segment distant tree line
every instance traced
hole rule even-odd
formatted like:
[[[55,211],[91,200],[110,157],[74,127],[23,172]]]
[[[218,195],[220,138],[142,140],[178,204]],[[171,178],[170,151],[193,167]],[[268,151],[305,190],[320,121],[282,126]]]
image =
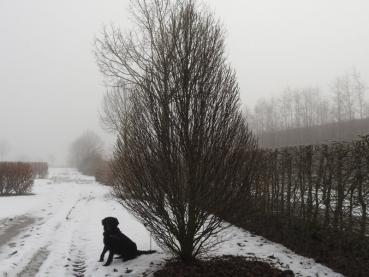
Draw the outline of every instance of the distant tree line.
[[[369,132],[369,128],[365,121],[369,116],[369,104],[366,93],[367,88],[360,75],[355,69],[352,73],[343,75],[335,80],[331,87],[332,92],[331,97],[323,96],[320,89],[315,87],[309,87],[301,89],[294,89],[288,88],[278,97],[267,100],[263,99],[256,104],[253,110],[248,112],[248,118],[251,127],[259,137],[262,146],[273,147],[292,145],[322,143],[332,140],[339,140],[352,139],[358,135]]]

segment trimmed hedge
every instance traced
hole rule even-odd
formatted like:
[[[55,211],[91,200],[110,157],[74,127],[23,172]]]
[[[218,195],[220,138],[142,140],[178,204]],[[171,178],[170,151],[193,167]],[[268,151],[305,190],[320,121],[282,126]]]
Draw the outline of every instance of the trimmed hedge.
[[[30,164],[31,166],[34,178],[38,178],[43,179],[47,177],[48,175],[48,163],[44,162],[31,162]]]
[[[265,149],[260,151],[258,160],[259,164],[258,179],[250,185],[243,197],[242,217],[237,220],[229,219],[232,223],[275,241],[279,242],[300,254],[311,257],[348,276],[363,277],[369,275],[369,135],[349,143],[344,142],[322,145],[313,145],[283,148],[274,150]]]
[[[31,164],[30,163],[14,162],[0,162],[0,195],[18,195],[28,193],[31,191],[34,181],[34,177]]]

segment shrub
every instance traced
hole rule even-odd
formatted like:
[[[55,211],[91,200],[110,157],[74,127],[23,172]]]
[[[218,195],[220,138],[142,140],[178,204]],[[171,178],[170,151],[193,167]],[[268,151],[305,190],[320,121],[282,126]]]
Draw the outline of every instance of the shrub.
[[[0,195],[7,195],[16,194],[16,195],[28,193],[31,191],[34,180],[31,164],[27,163],[15,162],[0,162]]]

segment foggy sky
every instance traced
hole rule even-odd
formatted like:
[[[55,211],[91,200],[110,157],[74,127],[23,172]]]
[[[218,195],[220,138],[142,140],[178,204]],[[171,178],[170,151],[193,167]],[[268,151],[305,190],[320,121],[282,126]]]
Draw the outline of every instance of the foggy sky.
[[[129,0],[0,0],[0,140],[6,138],[11,143],[11,152],[8,158],[16,159],[22,158],[46,160],[52,154],[60,164],[64,162],[70,142],[87,129],[93,130],[103,137],[107,145],[112,145],[113,139],[100,128],[99,113],[104,92],[103,79],[96,66],[93,51],[93,40],[105,24],[115,23],[125,29],[130,27],[127,10]],[[319,86],[325,92],[329,93],[329,85],[335,77],[349,71],[354,67],[361,72],[362,77],[369,85],[369,2],[364,0],[252,0],[206,0],[208,4],[222,21],[228,32],[227,41],[227,51],[230,61],[236,69],[240,84],[242,101],[251,107],[261,97],[277,95],[286,87]]]

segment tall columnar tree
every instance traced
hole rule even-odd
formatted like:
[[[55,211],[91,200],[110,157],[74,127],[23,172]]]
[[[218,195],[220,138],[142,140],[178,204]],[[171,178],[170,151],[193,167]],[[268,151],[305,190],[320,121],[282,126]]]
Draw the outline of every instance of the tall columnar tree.
[[[255,161],[256,141],[248,128],[240,109],[239,90],[235,73],[227,63],[225,56],[224,30],[214,16],[191,0],[140,0],[135,2],[133,13],[136,25],[134,31],[125,34],[117,27],[104,31],[102,36],[96,40],[96,53],[98,64],[101,70],[115,86],[105,97],[104,107],[105,113],[104,120],[118,135],[113,164],[115,179],[114,191],[120,202],[148,227],[160,245],[186,261],[190,261],[195,257],[205,252],[218,241],[213,237],[225,226],[218,215],[229,217],[236,216],[239,209],[241,190],[247,190],[249,183],[253,181],[253,167],[257,165]]]

